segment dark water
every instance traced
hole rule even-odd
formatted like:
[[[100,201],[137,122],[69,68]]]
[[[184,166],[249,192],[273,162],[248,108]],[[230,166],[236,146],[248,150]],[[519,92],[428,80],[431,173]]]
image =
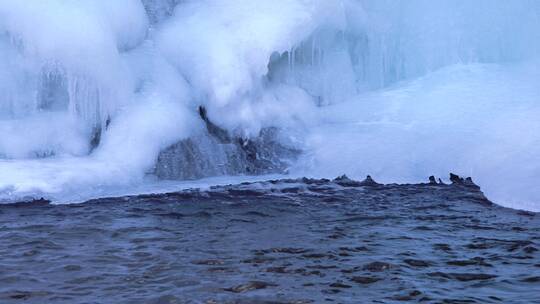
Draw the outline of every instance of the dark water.
[[[452,185],[387,185],[361,184],[347,180],[288,180],[213,188],[209,191],[192,190],[172,194],[106,199],[74,205],[51,205],[45,202],[0,205],[0,303],[390,303],[405,302],[440,303],[540,303],[540,215],[498,207],[487,201],[478,188],[466,182],[458,182]]]

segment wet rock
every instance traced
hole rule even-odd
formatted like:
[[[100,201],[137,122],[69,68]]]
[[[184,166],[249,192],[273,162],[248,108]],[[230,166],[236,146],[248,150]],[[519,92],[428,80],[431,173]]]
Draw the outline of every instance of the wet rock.
[[[455,174],[451,173],[450,174],[450,181],[451,181],[453,185],[461,185],[469,187],[478,188],[479,188],[473,181],[471,177],[463,178]]]
[[[345,174],[334,179],[333,181],[337,184],[344,187],[360,187],[361,185],[361,183],[357,181],[351,179],[347,176]]]
[[[374,181],[370,175],[369,175],[361,182],[359,183],[363,186],[375,186],[379,185],[378,183]]]
[[[464,179],[457,175],[452,173],[450,173],[450,181],[454,184],[462,184],[464,183]]]
[[[154,174],[161,179],[185,180],[196,179],[211,176],[234,175],[257,175],[273,173],[284,174],[292,162],[297,159],[302,152],[289,144],[284,143],[279,134],[279,128],[262,128],[258,135],[248,139],[241,136],[236,136],[211,121],[204,107],[199,107],[199,116],[207,128],[196,135],[180,141],[168,147],[159,153],[154,170]]]
[[[429,179],[429,184],[432,185],[437,185],[437,182],[434,176],[430,176]]]

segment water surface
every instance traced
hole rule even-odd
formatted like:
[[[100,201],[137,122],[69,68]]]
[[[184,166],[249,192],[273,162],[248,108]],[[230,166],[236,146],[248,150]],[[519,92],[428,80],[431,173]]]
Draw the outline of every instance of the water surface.
[[[208,190],[186,190],[175,193],[99,199],[80,204],[52,205],[45,201],[0,205],[0,303],[391,303],[400,302],[445,303],[540,303],[540,214],[503,208],[490,203],[474,184],[460,180],[453,184],[381,185],[369,182],[360,183],[346,179],[328,180],[293,179],[214,187]]]

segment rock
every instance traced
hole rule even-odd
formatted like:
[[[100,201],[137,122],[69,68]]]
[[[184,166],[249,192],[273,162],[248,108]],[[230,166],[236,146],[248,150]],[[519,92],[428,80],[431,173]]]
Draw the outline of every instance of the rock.
[[[334,179],[333,181],[337,184],[344,187],[360,187],[361,185],[361,183],[357,181],[350,179],[347,175],[343,175]]]
[[[459,176],[455,174],[451,173],[450,174],[450,181],[454,184],[463,184],[464,180]]]
[[[250,175],[257,175],[275,173],[286,173],[289,165],[300,156],[301,151],[281,141],[278,128],[263,128],[256,137],[248,139],[238,136],[234,136],[224,129],[211,122],[204,107],[199,107],[199,115],[207,127],[199,133],[189,138],[180,141],[168,147],[160,152],[153,172],[159,179],[182,180],[195,179],[212,176],[249,174]]]
[[[437,182],[434,176],[430,176],[429,179],[429,184],[434,185],[438,184],[437,183]]]
[[[450,181],[455,185],[460,185],[469,186],[478,187],[473,181],[471,177],[463,178],[455,174],[451,173],[450,174]]]
[[[374,186],[379,185],[378,183],[374,181],[370,175],[369,174],[366,178],[366,179],[359,183],[363,186]]]

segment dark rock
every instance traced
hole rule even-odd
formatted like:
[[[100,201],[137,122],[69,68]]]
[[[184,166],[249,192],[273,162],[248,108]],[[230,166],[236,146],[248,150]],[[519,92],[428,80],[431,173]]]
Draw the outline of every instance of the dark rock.
[[[208,117],[206,108],[203,106],[199,106],[199,114],[200,118],[204,121],[205,124],[209,134],[217,139],[220,143],[224,144],[228,144],[232,143],[232,140],[229,134],[229,132],[222,128],[221,128],[210,121]]]
[[[369,175],[361,182],[359,183],[363,186],[374,186],[379,185],[378,183],[374,181],[370,175]]]
[[[228,131],[218,126],[210,120],[204,107],[199,107],[199,115],[206,127],[201,133],[180,141],[160,152],[153,173],[162,179],[188,180],[211,176],[234,175],[246,174],[251,175],[257,175],[273,173],[285,173],[290,165],[300,155],[301,151],[291,145],[285,143],[280,139],[278,128],[263,128],[256,137],[247,139],[240,136],[234,136]]]
[[[333,181],[337,184],[344,187],[360,187],[361,185],[361,183],[357,181],[351,179],[345,175],[343,175],[334,179]]]
[[[450,174],[450,181],[454,184],[463,184],[464,182],[463,178],[462,178],[459,176],[455,174],[451,173]]]
[[[435,185],[436,183],[437,185],[437,182],[434,176],[430,176],[429,179],[429,184]]]

